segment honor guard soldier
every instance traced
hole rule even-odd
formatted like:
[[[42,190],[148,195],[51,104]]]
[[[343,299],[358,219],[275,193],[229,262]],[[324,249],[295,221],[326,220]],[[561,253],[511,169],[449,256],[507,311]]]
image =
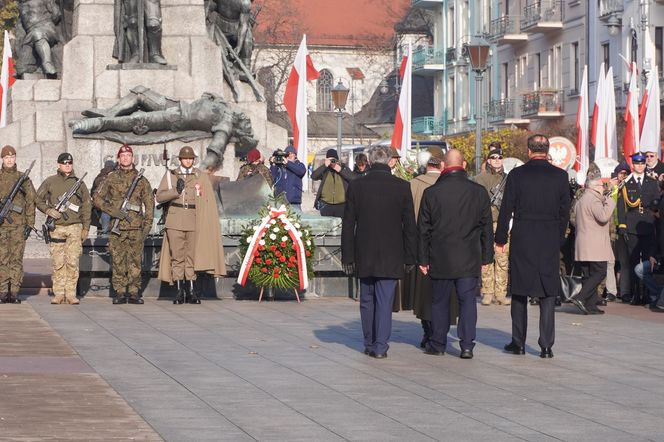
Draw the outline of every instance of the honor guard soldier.
[[[16,161],[16,150],[11,145],[6,145],[1,149],[0,154],[2,165],[0,172],[0,241],[0,249],[0,303],[20,303],[18,296],[23,277],[23,257],[26,239],[33,228],[35,220],[35,192],[32,182],[27,176],[29,170],[22,174],[17,170]]]
[[[633,268],[643,260],[647,260],[649,256],[654,256],[655,240],[655,219],[653,210],[657,207],[659,196],[658,182],[646,173],[646,157],[641,153],[637,153],[631,156],[633,167],[632,174],[625,179],[623,188],[618,192],[618,234],[629,263],[629,269],[622,269],[620,279],[620,289],[622,301],[638,305],[641,301],[634,291],[633,283],[637,281]]]
[[[73,170],[73,156],[69,153],[61,153],[57,160],[57,173],[47,178],[41,185],[37,191],[36,205],[39,210],[47,215],[47,221],[44,225],[43,231],[50,251],[53,263],[52,288],[54,296],[50,304],[79,304],[76,294],[77,283],[79,276],[79,259],[82,253],[82,243],[88,236],[91,219],[91,203],[89,191],[82,179],[77,178]]]
[[[165,226],[166,233],[163,239],[160,258],[159,279],[170,284],[176,283],[178,291],[174,304],[187,303],[200,304],[200,297],[193,287],[197,272],[203,272],[218,277],[225,274],[225,264],[216,198],[208,174],[193,166],[196,156],[191,146],[183,146],[179,153],[180,167],[166,172],[159,185],[156,195],[157,203],[168,204]]]
[[[144,241],[152,228],[154,207],[154,200],[151,186],[142,173],[136,170],[133,163],[133,149],[124,143],[117,153],[118,167],[108,174],[93,197],[93,205],[111,216],[111,228],[108,245],[112,261],[112,286],[116,293],[113,304],[122,304],[128,302],[134,304],[144,304],[139,292],[141,285],[141,260],[143,255]]]

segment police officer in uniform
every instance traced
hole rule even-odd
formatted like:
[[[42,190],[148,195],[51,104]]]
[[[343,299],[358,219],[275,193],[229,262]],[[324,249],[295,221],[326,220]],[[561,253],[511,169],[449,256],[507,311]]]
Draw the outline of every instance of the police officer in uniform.
[[[153,221],[154,200],[151,186],[145,177],[140,178],[134,191],[131,196],[126,213],[121,210],[122,203],[134,179],[138,173],[133,164],[133,151],[131,147],[125,144],[120,147],[117,155],[118,167],[107,176],[93,197],[93,205],[111,216],[111,225],[115,225],[115,220],[119,220],[120,235],[112,232],[109,235],[109,249],[112,260],[112,286],[116,293],[113,304],[122,304],[128,302],[134,304],[144,304],[139,294],[141,283],[141,259],[143,255],[144,241],[151,229]]]
[[[43,182],[37,191],[37,208],[42,212],[55,220],[55,229],[51,234],[49,247],[53,263],[53,273],[52,277],[54,297],[50,304],[61,304],[65,301],[69,304],[79,304],[76,294],[76,290],[79,273],[79,259],[82,253],[82,243],[88,236],[91,219],[91,204],[90,195],[86,185],[82,182],[75,195],[70,198],[66,210],[62,213],[54,208],[61,198],[74,186],[78,179],[73,170],[73,156],[69,153],[61,153],[57,159],[58,169],[56,174],[49,177]]]
[[[196,272],[205,272],[217,278],[225,273],[225,263],[215,195],[207,173],[193,166],[196,156],[191,146],[183,146],[179,153],[180,167],[166,172],[159,185],[156,195],[157,202],[168,204],[165,227],[166,231],[162,245],[160,260],[159,277],[162,281],[176,284],[178,291],[174,304],[186,303],[200,304],[200,297],[195,288]]]
[[[12,202],[11,224],[7,218],[0,226],[0,303],[20,303],[18,296],[23,277],[23,256],[27,237],[35,222],[35,191],[32,183],[29,178],[22,185]],[[16,150],[11,145],[6,145],[1,150],[2,165],[0,171],[0,199],[4,200],[10,193],[22,173],[17,170],[16,161]]]
[[[636,295],[633,284],[637,279],[633,269],[637,264],[651,256],[654,256],[655,240],[655,219],[653,210],[657,205],[659,197],[659,189],[657,181],[646,173],[646,157],[641,153],[637,153],[631,156],[633,167],[632,174],[624,180],[624,185],[618,194],[618,234],[623,248],[626,252],[626,259],[629,269],[621,268],[620,283],[620,290],[623,302],[637,304],[644,302]]]

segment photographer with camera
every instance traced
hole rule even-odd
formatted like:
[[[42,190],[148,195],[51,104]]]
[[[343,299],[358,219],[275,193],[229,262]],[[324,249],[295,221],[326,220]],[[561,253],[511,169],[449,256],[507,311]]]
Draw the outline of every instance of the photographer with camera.
[[[311,176],[314,181],[321,180],[314,206],[320,213],[323,216],[343,217],[346,198],[346,190],[350,181],[357,177],[351,170],[340,162],[336,149],[329,149],[326,153],[326,157],[323,165],[314,170]]]
[[[274,194],[278,195],[283,193],[290,205],[298,210],[301,210],[302,192],[302,179],[306,174],[306,166],[297,159],[295,148],[290,144],[285,150],[277,149],[270,159],[270,171],[272,175],[274,186]]]

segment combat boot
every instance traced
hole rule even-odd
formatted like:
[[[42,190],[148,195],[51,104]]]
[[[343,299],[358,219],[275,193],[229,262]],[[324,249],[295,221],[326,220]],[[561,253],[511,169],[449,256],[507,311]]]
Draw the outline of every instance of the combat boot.
[[[51,304],[57,305],[65,302],[65,297],[61,295],[55,295],[51,300]]]
[[[114,298],[112,302],[114,305],[125,304],[129,301],[127,299],[127,295],[126,290],[123,294],[119,293],[116,293],[116,297]]]
[[[184,304],[186,300],[186,293],[184,288],[185,282],[186,281],[181,280],[177,280],[179,281],[176,281],[177,290],[177,294],[175,300],[172,302],[177,305]]]
[[[505,297],[498,299],[497,297],[496,299],[496,303],[499,305],[507,306],[511,305],[511,299],[512,298]]]
[[[76,296],[67,296],[66,298],[66,302],[71,305],[76,305],[80,304],[80,302],[77,298]]]
[[[161,41],[162,33],[160,29],[149,29],[147,35],[148,44],[149,52],[149,61],[152,63],[156,63],[166,65],[167,63],[166,59],[162,56],[161,49]]]
[[[197,292],[194,287],[194,281],[187,281],[189,282],[188,287],[188,303],[193,304],[201,304],[201,301],[199,296]]]
[[[486,306],[491,305],[493,297],[493,295],[482,295],[481,305],[485,305]]]
[[[21,304],[21,300],[18,297],[18,295],[14,296],[14,294],[13,296],[10,290],[7,294],[6,299],[6,303]]]
[[[0,292],[0,304],[4,304],[7,303],[7,293],[3,292]]]

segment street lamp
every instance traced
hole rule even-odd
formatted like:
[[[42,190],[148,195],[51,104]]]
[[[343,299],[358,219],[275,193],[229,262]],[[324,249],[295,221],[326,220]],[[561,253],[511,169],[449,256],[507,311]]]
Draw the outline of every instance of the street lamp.
[[[343,111],[345,108],[349,92],[348,88],[344,86],[340,79],[338,83],[331,91],[332,98],[334,106],[337,111],[337,153],[340,160],[341,160],[341,145]]]
[[[466,45],[466,49],[472,69],[476,73],[477,91],[477,103],[475,112],[476,128],[475,158],[476,174],[479,174],[481,169],[481,125],[482,89],[483,73],[487,68],[487,64],[490,47],[489,43],[482,37],[477,36],[472,38],[470,43]]]

